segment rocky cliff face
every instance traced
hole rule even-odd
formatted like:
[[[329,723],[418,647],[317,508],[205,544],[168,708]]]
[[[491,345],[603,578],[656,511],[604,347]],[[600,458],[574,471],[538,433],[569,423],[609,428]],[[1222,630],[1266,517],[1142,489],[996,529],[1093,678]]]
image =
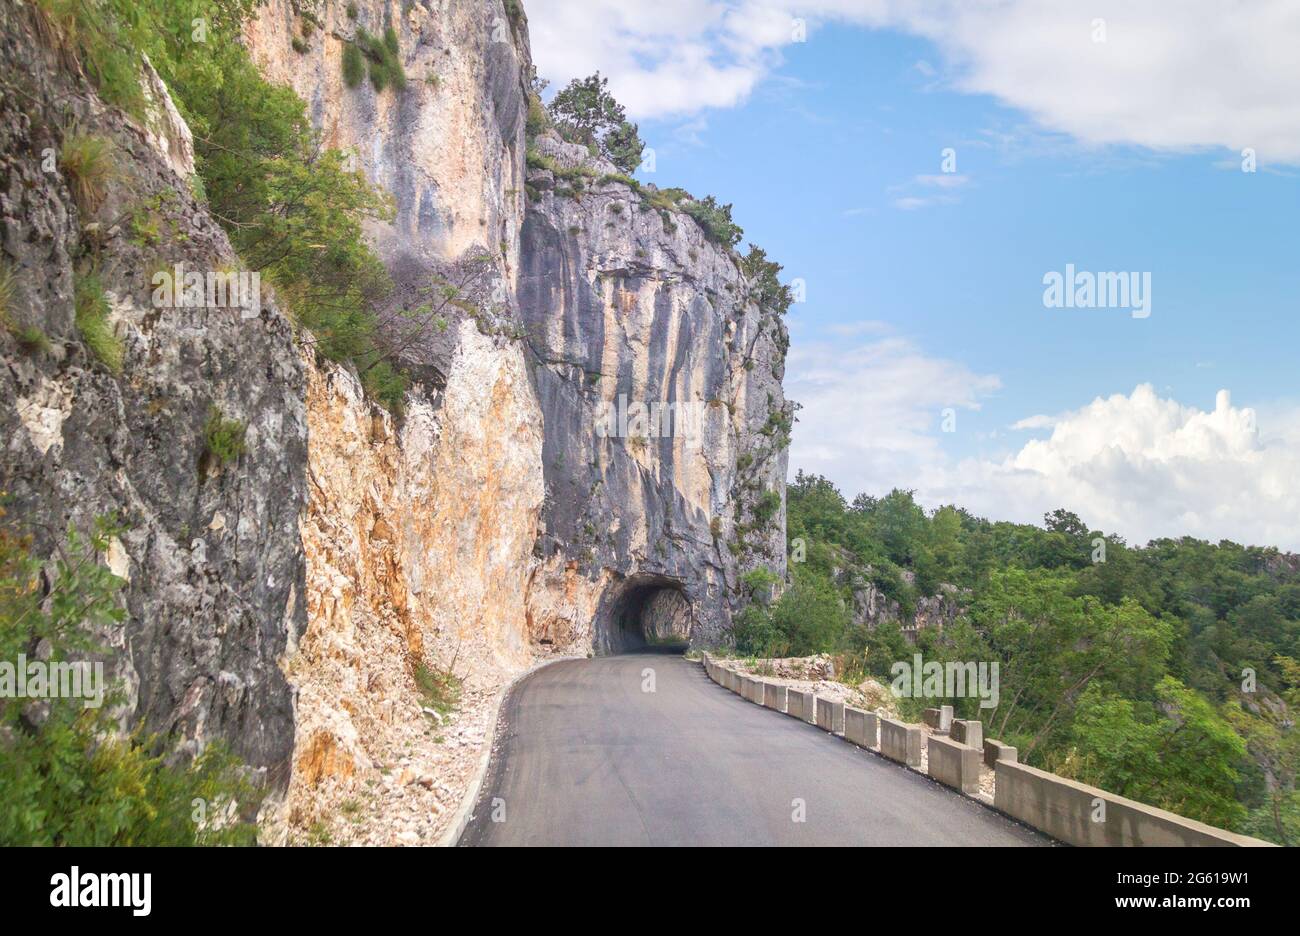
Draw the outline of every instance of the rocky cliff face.
[[[148,130],[105,105],[37,33],[32,9],[0,3],[0,54],[5,86],[0,98],[0,203],[3,261],[15,284],[0,339],[0,489],[8,494],[10,519],[35,532],[37,552],[52,555],[69,523],[87,529],[99,515],[116,514],[126,528],[103,559],[124,580],[128,621],[115,640],[113,668],[129,690],[122,722],[173,737],[189,751],[214,738],[225,738],[242,758],[281,785],[286,782],[294,735],[292,690],[276,663],[305,627],[304,560],[297,522],[306,490],[305,374],[289,326],[269,297],[257,313],[241,308],[169,308],[153,305],[153,273],[178,263],[197,271],[238,268],[225,234],[190,193],[190,139],[159,83],[153,86],[154,115]],[[124,351],[119,373],[90,354],[74,326],[74,280],[91,283],[99,279],[110,324]],[[70,136],[110,145],[112,172],[98,197],[76,197],[61,158]],[[246,426],[245,451],[225,466],[208,451],[204,429],[213,410]],[[142,227],[131,222],[142,210],[154,221]]]
[[[602,653],[673,635],[706,645],[726,640],[742,571],[761,563],[783,575],[785,566],[784,511],[785,448],[774,426],[790,414],[781,389],[786,333],[780,318],[753,301],[736,255],[710,241],[701,227],[682,213],[658,210],[617,176],[616,168],[553,136],[534,141],[539,166],[529,174],[530,202],[523,229],[519,303],[547,430],[543,450],[547,497],[529,606],[531,632],[538,639],[592,644]]]

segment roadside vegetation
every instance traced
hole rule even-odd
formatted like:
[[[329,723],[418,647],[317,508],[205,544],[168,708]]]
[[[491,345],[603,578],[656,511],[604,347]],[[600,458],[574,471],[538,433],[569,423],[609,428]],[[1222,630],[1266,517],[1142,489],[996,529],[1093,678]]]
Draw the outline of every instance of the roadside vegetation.
[[[250,820],[260,796],[242,776],[238,760],[218,745],[210,745],[187,766],[168,763],[164,740],[140,734],[119,735],[112,712],[122,701],[122,688],[116,682],[103,687],[99,707],[87,707],[85,698],[0,698],[0,844],[57,846],[254,844],[257,830]],[[121,626],[125,616],[118,593],[122,583],[98,559],[119,530],[111,520],[102,518],[88,534],[69,528],[52,564],[33,552],[31,537],[8,526],[0,505],[0,660],[52,663],[91,659],[106,652],[104,637]]]
[[[888,684],[895,661],[997,661],[1001,669],[998,707],[981,710],[978,698],[898,699],[902,712],[916,720],[922,707],[951,703],[960,716],[983,720],[986,734],[1018,747],[1023,761],[1205,822],[1286,844],[1300,844],[1300,797],[1295,788],[1300,736],[1293,727],[1300,683],[1300,561],[1277,550],[1185,538],[1157,540],[1140,549],[1099,531],[1064,509],[1048,514],[1042,527],[984,520],[951,505],[927,513],[906,490],[847,501],[829,481],[801,473],[788,489],[788,538],[807,555],[790,563],[791,583],[774,601],[775,577],[759,569],[744,580],[753,598],[736,629],[737,651],[757,657],[839,653],[852,681],[868,675]],[[859,589],[868,583],[899,604],[904,619],[942,584],[956,585],[963,612],[949,628],[922,628],[913,646],[894,620],[872,628],[854,622],[851,612],[855,572]]]

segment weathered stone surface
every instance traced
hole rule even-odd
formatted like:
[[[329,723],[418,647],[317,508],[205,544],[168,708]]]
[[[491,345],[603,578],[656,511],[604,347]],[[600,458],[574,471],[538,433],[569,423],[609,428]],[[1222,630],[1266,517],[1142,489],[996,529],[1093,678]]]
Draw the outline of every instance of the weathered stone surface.
[[[584,166],[592,175],[577,198],[557,193],[557,181],[549,170],[533,170],[528,177],[538,199],[530,202],[523,229],[519,300],[547,431],[543,459],[548,494],[538,552],[551,575],[576,563],[580,587],[597,596],[593,643],[600,652],[638,642],[636,618],[648,596],[663,588],[678,592],[690,603],[692,642],[707,644],[728,639],[731,611],[741,603],[737,576],[758,563],[784,574],[784,482],[786,454],[778,434],[762,430],[789,410],[781,390],[786,332],[780,317],[753,304],[734,255],[710,242],[695,222],[677,213],[668,218],[647,207],[630,187],[611,178],[615,168],[551,137],[540,137],[533,146],[561,166]],[[628,405],[691,404],[700,417],[700,432],[650,438],[602,434],[602,404],[619,411],[621,398]],[[763,523],[755,524],[753,508],[766,491],[780,498],[780,505]],[[746,546],[733,556],[742,525],[758,527],[743,536]]]
[[[182,756],[219,737],[277,787],[286,783],[293,740],[293,694],[277,663],[304,628],[304,561],[296,522],[305,497],[306,430],[303,369],[289,324],[267,294],[258,315],[235,308],[154,308],[153,271],[180,263],[189,271],[239,269],[225,234],[190,193],[188,135],[159,82],[148,86],[155,117],[147,129],[106,106],[33,32],[31,5],[0,4],[0,64],[6,76],[22,76],[24,94],[0,94],[0,216],[4,261],[17,279],[12,311],[18,325],[38,327],[50,340],[49,352],[23,350],[5,327],[0,331],[0,488],[10,496],[9,519],[35,532],[35,550],[49,556],[70,522],[86,529],[96,517],[115,511],[127,528],[104,559],[125,580],[126,625],[110,638],[112,669],[128,689],[122,722],[173,740]],[[93,249],[111,308],[110,323],[126,349],[120,378],[91,357],[73,323],[73,259]],[[99,206],[78,205],[60,173],[42,171],[43,151],[57,152],[70,129],[112,140],[115,173]],[[223,467],[206,453],[204,426],[213,407],[246,426],[245,452]],[[155,205],[156,238],[144,243],[122,220],[141,203]]]

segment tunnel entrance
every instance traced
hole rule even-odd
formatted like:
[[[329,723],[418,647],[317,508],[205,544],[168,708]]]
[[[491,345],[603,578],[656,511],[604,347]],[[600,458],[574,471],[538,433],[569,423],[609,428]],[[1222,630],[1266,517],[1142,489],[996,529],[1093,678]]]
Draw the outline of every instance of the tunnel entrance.
[[[694,623],[694,615],[690,600],[679,581],[665,576],[637,573],[612,587],[603,603],[605,607],[598,618],[595,636],[596,652],[603,655],[650,649],[681,652],[688,648]]]

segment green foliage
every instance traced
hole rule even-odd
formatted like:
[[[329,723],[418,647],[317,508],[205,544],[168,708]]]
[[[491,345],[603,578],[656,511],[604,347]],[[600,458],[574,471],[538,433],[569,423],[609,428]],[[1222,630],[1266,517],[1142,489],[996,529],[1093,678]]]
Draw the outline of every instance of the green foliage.
[[[734,248],[740,241],[743,236],[743,230],[732,220],[730,204],[721,205],[714,196],[710,195],[701,200],[683,200],[679,206],[700,225],[709,239],[728,248]]]
[[[239,763],[219,746],[210,746],[187,767],[169,767],[157,738],[118,735],[110,709],[120,698],[120,687],[109,687],[99,707],[87,706],[84,698],[55,697],[42,702],[49,707],[40,718],[27,717],[19,700],[0,700],[0,844],[61,846],[253,844],[257,828],[239,817],[254,812],[259,796],[241,776]],[[31,539],[0,527],[0,659],[16,662],[20,653],[31,659],[36,645],[49,646],[51,662],[67,662],[106,652],[96,636],[120,627],[125,615],[116,594],[122,583],[96,560],[118,529],[109,520],[100,520],[88,538],[71,526],[52,568],[48,593],[41,587],[43,562],[31,552]]]
[[[221,410],[214,405],[209,411],[204,430],[205,447],[207,452],[221,467],[237,460],[245,451],[246,426],[238,420],[225,418]]]
[[[77,276],[74,282],[74,302],[75,324],[81,339],[91,354],[116,376],[120,376],[123,369],[125,351],[121,341],[114,332],[109,322],[110,306],[98,273],[88,271]]]
[[[415,667],[414,676],[417,690],[420,694],[423,707],[432,709],[444,717],[454,711],[459,702],[462,686],[462,680],[454,674],[451,668],[432,667],[422,662]]]
[[[528,107],[526,121],[526,136],[530,140],[546,130],[551,126],[551,120],[545,106],[538,95],[530,93],[528,97]]]
[[[17,278],[8,261],[0,255],[0,327],[13,328],[15,321],[13,313],[17,294]]]
[[[795,565],[793,584],[771,605],[753,602],[742,611],[734,631],[738,651],[742,654],[768,656],[805,655],[837,647],[837,642],[848,629],[850,617],[837,590],[827,579]]]
[[[47,335],[38,327],[34,325],[26,325],[13,328],[14,337],[21,349],[30,354],[43,354],[51,351],[52,345]]]
[[[754,517],[760,525],[767,525],[781,508],[781,496],[777,491],[768,490],[761,495],[754,509]]]
[[[1131,700],[1106,691],[1101,684],[1090,685],[1084,694],[1073,729],[1078,761],[1070,775],[1119,795],[1137,799],[1216,826],[1234,828],[1246,818],[1246,809],[1235,800],[1239,775],[1238,770],[1247,750],[1244,742],[1206,700],[1167,675],[1155,686],[1155,703]]]
[[[372,86],[379,93],[389,86],[400,92],[406,88],[407,80],[400,58],[399,37],[390,25],[381,39],[359,28],[353,45],[365,59]],[[350,81],[348,61],[344,60],[344,77],[350,88],[356,86]]]
[[[890,664],[920,651],[926,661],[997,661],[1000,668],[999,704],[990,711],[971,698],[944,699],[965,716],[984,720],[987,735],[1018,746],[1024,761],[1210,823],[1280,842],[1300,842],[1300,801],[1294,784],[1300,763],[1300,738],[1293,726],[1300,685],[1300,577],[1274,550],[1192,540],[1158,540],[1139,550],[1091,528],[1068,510],[1053,511],[1040,527],[983,520],[952,506],[926,512],[907,490],[855,498],[851,504],[825,479],[800,473],[787,490],[788,539],[806,543],[806,562],[791,564],[797,581],[815,582],[849,608],[852,579],[873,584],[899,604],[905,619],[919,598],[935,594],[943,582],[962,587],[965,612],[941,631],[924,628],[911,645],[893,621],[871,628],[848,623],[826,627],[800,645],[810,651],[849,653],[858,669],[888,682]],[[736,634],[748,649],[797,647],[776,619],[783,597],[770,609],[752,606],[738,617]],[[940,699],[902,700],[898,704],[908,718]],[[1239,686],[1244,671],[1255,671],[1261,684],[1253,697]],[[1105,540],[1105,561],[1099,560],[1097,542]]]
[[[794,298],[789,286],[782,284],[779,280],[778,276],[782,269],[781,265],[767,259],[766,251],[750,243],[749,253],[741,259],[741,270],[750,281],[752,298],[762,308],[771,310],[783,315],[792,303]]]
[[[60,150],[59,163],[76,202],[81,211],[86,214],[93,214],[105,198],[108,185],[116,175],[114,160],[115,149],[110,139],[74,131],[65,136]]]
[[[342,70],[344,81],[347,87],[354,89],[359,86],[365,75],[365,63],[361,52],[355,43],[348,42],[344,45],[342,56]]]
[[[557,93],[550,103],[549,112],[556,128],[565,140],[587,146],[625,172],[630,174],[640,165],[644,148],[636,125],[627,120],[625,110],[607,89],[608,80],[597,73],[583,79],[574,79],[568,86]]]

